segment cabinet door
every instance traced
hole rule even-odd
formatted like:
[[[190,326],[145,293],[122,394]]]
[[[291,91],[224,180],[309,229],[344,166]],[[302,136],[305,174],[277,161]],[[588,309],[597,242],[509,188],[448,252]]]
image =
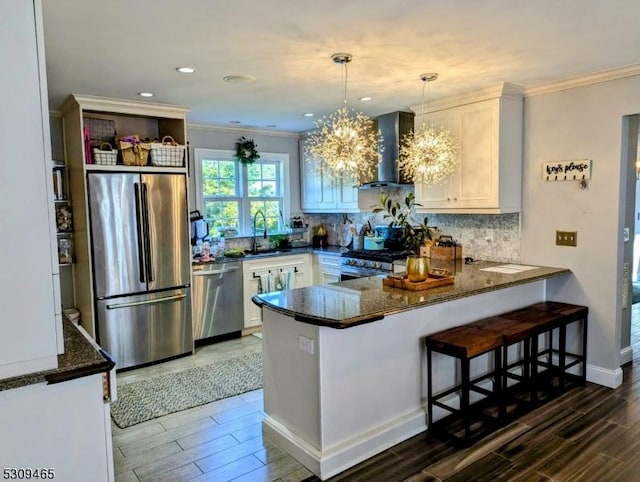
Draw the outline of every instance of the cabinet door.
[[[459,123],[460,141],[460,159],[456,207],[461,208],[498,208],[497,186],[498,172],[497,132],[498,120],[498,99],[486,102],[473,104],[458,109],[457,118]]]
[[[50,141],[45,74],[40,1],[0,1],[0,44],[7,47],[0,48],[0,59],[5,73],[0,78],[0,88],[4,94],[0,122],[0,181],[2,185],[0,211],[4,235],[0,252],[0,284],[3,288],[0,298],[4,319],[0,326],[0,379],[57,367],[58,337],[62,341],[61,306],[57,252],[54,217]],[[15,204],[28,199],[28,215]]]
[[[340,182],[339,197],[337,207],[342,210],[350,211],[354,210],[358,210],[358,188],[356,184],[345,180]]]
[[[244,327],[249,328],[262,325],[262,317],[261,308],[256,305],[252,302],[252,297],[259,293],[259,278],[260,274],[268,273],[269,269],[263,269],[259,270],[253,270],[245,271],[243,279],[244,320]]]
[[[460,166],[458,165],[452,177],[440,184],[435,186],[428,186],[416,181],[414,186],[417,203],[422,204],[423,209],[448,207],[457,197],[457,182]],[[448,111],[441,111],[427,116],[425,121],[432,125],[448,129],[455,134],[458,126],[452,113]],[[422,118],[416,116],[415,126],[416,130],[420,128],[422,124]]]
[[[322,170],[317,170],[317,161],[305,154],[305,150],[306,140],[300,140],[300,147],[301,197],[301,207],[303,211],[310,212],[327,212],[327,210],[335,210],[337,205],[337,191],[334,183],[327,176],[323,175]]]

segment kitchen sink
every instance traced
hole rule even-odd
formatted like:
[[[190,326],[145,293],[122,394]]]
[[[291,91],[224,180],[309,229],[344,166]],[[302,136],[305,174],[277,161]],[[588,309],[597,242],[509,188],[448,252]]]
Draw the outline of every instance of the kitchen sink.
[[[289,250],[278,249],[275,249],[271,250],[261,250],[254,253],[255,252],[247,252],[245,253],[245,257],[255,257],[272,255],[285,254],[291,251]]]

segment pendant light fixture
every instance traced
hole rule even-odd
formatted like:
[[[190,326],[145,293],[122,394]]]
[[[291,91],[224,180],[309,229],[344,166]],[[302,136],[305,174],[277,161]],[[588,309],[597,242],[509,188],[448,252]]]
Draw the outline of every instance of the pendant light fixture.
[[[378,159],[378,147],[381,137],[375,128],[374,122],[367,116],[347,108],[347,64],[351,62],[353,55],[346,53],[336,53],[332,57],[333,62],[343,66],[343,79],[344,87],[343,106],[330,116],[316,122],[317,130],[309,135],[306,150],[311,159],[307,158],[308,162],[314,162],[314,169],[332,179],[341,179],[356,183],[366,181],[372,178]]]
[[[435,81],[438,77],[438,73],[428,73],[419,76],[423,83],[422,98],[422,110],[421,114],[422,122],[421,128],[416,132],[412,131],[401,139],[401,143],[399,151],[399,165],[410,179],[428,186],[432,186],[442,183],[453,173],[458,160],[457,156],[458,144],[456,140],[450,132],[442,127],[426,123],[424,110],[425,100],[425,88],[429,82]]]

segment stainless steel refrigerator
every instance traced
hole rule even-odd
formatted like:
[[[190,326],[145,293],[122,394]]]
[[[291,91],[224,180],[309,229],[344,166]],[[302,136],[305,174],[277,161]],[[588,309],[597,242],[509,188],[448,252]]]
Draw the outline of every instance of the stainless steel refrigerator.
[[[88,172],[88,190],[97,335],[98,343],[115,358],[118,370],[193,352],[193,336],[192,327],[189,223],[186,188],[186,176],[182,174],[154,173]]]

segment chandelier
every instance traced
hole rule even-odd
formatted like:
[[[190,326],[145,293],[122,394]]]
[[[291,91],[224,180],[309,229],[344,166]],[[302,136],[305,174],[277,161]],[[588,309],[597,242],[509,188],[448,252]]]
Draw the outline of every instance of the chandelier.
[[[306,160],[313,163],[314,171],[326,175],[331,179],[347,179],[353,182],[365,181],[372,178],[378,158],[378,144],[382,136],[376,131],[374,123],[370,118],[363,114],[347,108],[347,65],[352,59],[352,55],[347,53],[338,53],[331,56],[334,62],[343,66],[343,77],[344,89],[343,106],[327,118],[325,117],[316,122],[317,130],[309,135],[305,151],[311,157]]]
[[[407,177],[416,182],[429,186],[440,184],[452,174],[458,161],[457,155],[458,147],[457,141],[449,131],[439,126],[429,124],[425,122],[424,107],[425,87],[428,83],[436,80],[439,74],[434,73],[430,74],[422,74],[419,78],[423,81],[422,100],[422,126],[417,132],[412,131],[401,139],[399,151],[399,165],[404,171]]]

